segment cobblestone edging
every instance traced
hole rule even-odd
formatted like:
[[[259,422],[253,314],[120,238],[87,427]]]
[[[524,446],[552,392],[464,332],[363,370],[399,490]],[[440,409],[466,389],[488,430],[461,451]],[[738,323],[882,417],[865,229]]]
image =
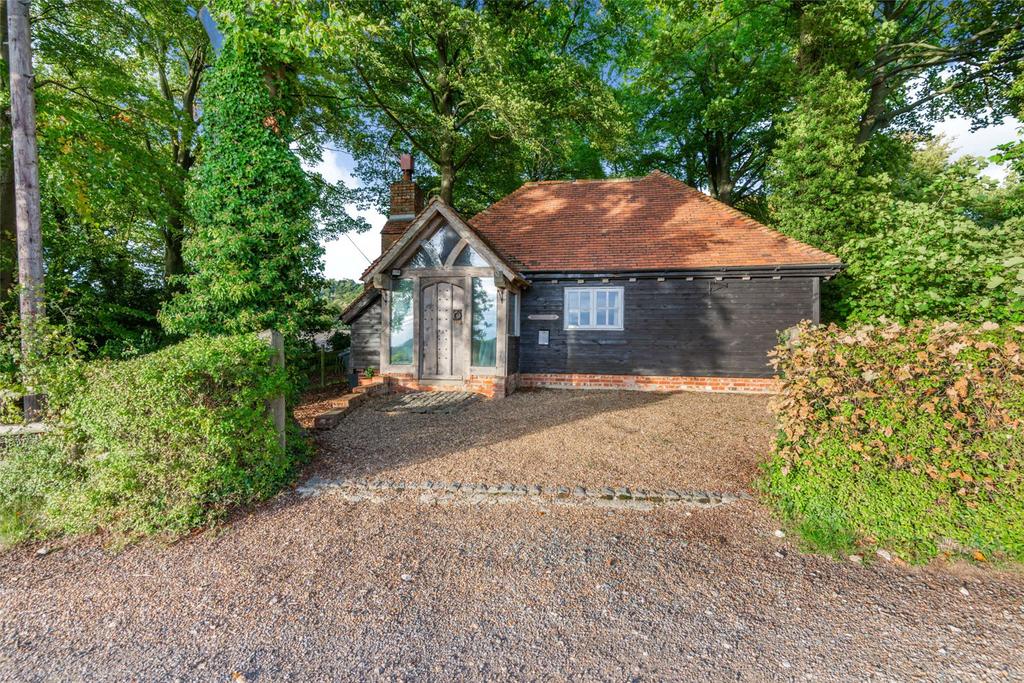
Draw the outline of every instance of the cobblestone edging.
[[[609,505],[616,507],[650,508],[657,505],[674,504],[702,507],[714,507],[750,498],[750,494],[728,492],[633,489],[621,486],[592,488],[559,486],[547,486],[504,483],[499,485],[494,484],[426,481],[414,482],[356,479],[334,480],[314,477],[296,488],[296,492],[302,499],[328,493],[337,493],[350,500],[379,499],[417,493],[422,502],[464,502],[480,504],[523,501],[545,503]]]

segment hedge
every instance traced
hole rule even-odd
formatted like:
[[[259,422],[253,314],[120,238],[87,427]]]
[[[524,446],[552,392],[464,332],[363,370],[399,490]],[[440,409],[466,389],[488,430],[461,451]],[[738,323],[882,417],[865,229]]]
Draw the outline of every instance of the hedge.
[[[285,371],[269,366],[270,349],[255,335],[197,337],[133,360],[96,362],[79,367],[75,380],[51,397],[63,429],[58,434],[39,439],[8,443],[0,465],[0,531],[11,541],[54,534],[106,530],[129,536],[156,533],[178,534],[220,519],[233,507],[270,496],[291,479],[300,450],[282,450],[265,402],[289,388]]]
[[[884,323],[844,329],[836,327],[798,326],[789,343],[776,349],[774,361],[782,380],[781,392],[773,403],[780,429],[761,484],[768,498],[814,549],[832,552],[883,548],[912,562],[923,562],[940,554],[1024,560],[1024,359],[1024,326],[971,325],[948,322],[915,322],[905,325]]]

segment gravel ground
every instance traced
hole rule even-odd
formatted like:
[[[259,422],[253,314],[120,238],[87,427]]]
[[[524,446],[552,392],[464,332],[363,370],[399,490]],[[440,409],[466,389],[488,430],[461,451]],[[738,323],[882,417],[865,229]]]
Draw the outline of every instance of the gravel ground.
[[[658,489],[672,488],[732,491],[748,490],[772,437],[772,421],[767,409],[768,399],[760,396],[692,393],[662,394],[621,391],[578,391],[542,390],[518,392],[503,400],[474,402],[455,415],[389,414],[378,411],[390,401],[387,397],[373,399],[346,416],[337,428],[318,437],[325,456],[316,473],[324,477],[420,480],[504,482],[548,485],[623,486]]]
[[[7,680],[230,680],[238,673],[246,680],[487,679],[825,679],[1006,680],[1024,678],[1024,577],[957,567],[917,570],[888,564],[860,565],[801,554],[785,539],[775,538],[772,518],[752,501],[707,511],[608,512],[581,508],[538,510],[531,506],[423,506],[409,500],[351,505],[329,496],[300,501],[290,494],[226,526],[220,533],[202,534],[169,547],[135,546],[115,556],[81,543],[37,557],[31,548],[0,554],[0,678]]]
[[[484,506],[423,504],[412,494],[377,502],[346,503],[339,494],[303,499],[290,491],[222,526],[168,546],[145,542],[118,553],[103,549],[102,538],[73,542],[38,555],[38,546],[0,552],[0,680],[392,680],[623,679],[1008,680],[1024,678],[1024,575],[955,565],[918,569],[887,563],[859,564],[799,553],[789,538],[776,538],[776,521],[753,500],[704,511],[669,505],[646,511],[516,503]],[[385,415],[361,408],[325,438],[335,447],[311,467],[311,471],[356,470],[386,478],[498,479],[734,489],[746,487],[769,434],[762,398],[735,396],[536,392],[474,405],[456,416]],[[415,449],[417,428],[429,444]]]

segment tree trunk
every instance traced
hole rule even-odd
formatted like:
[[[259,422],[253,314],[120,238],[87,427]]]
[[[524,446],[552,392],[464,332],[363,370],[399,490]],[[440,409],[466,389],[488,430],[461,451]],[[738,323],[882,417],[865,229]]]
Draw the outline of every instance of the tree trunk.
[[[18,269],[20,289],[21,343],[23,365],[28,363],[37,343],[36,333],[38,324],[44,314],[43,299],[43,271],[38,156],[36,132],[34,88],[29,17],[30,0],[9,0],[8,12],[13,159],[17,223]],[[30,395],[25,398],[25,418],[29,421],[39,418],[38,396]],[[29,386],[29,393],[34,394],[34,387]]]
[[[448,206],[452,206],[453,190],[455,179],[455,169],[450,146],[446,143],[442,143],[439,157],[440,185],[440,197]]]
[[[722,132],[705,133],[705,164],[709,188],[711,196],[731,206],[733,202],[732,193],[734,184],[732,179],[731,166],[732,160],[731,147]]]
[[[11,120],[11,113],[8,107],[0,115],[0,301],[6,300],[16,285],[17,241]],[[7,0],[0,0],[0,58],[3,62],[0,80],[4,91],[9,92],[9,62],[7,15]]]
[[[173,217],[170,226],[164,233],[164,285],[170,290],[175,288],[172,278],[184,274],[184,262],[182,254],[183,244],[183,231],[180,226],[181,220],[177,217]]]
[[[182,253],[185,230],[184,223],[184,215],[185,209],[180,197],[174,196],[170,203],[171,212],[167,228],[163,230],[164,246],[164,286],[172,289],[171,278],[184,274],[184,262]]]

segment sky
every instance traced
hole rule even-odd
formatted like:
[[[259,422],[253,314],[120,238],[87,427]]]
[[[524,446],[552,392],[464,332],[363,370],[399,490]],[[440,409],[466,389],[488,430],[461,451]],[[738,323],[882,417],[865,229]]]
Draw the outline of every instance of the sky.
[[[380,231],[387,218],[375,210],[356,212],[367,219],[371,227],[368,231],[360,234],[349,233],[336,240],[325,242],[325,277],[337,279],[347,278],[357,280],[368,264],[380,254]],[[991,156],[995,146],[1013,140],[1021,123],[1014,119],[1009,119],[1000,126],[994,126],[971,132],[969,120],[956,118],[946,120],[935,127],[934,132],[943,134],[952,140],[960,155]],[[333,183],[343,179],[349,186],[357,186],[358,182],[351,174],[354,163],[348,154],[332,150],[325,150],[323,161],[313,169]],[[1006,174],[1006,169],[994,164],[984,172],[993,178],[1002,179]],[[400,174],[396,158],[395,165],[396,181]]]

